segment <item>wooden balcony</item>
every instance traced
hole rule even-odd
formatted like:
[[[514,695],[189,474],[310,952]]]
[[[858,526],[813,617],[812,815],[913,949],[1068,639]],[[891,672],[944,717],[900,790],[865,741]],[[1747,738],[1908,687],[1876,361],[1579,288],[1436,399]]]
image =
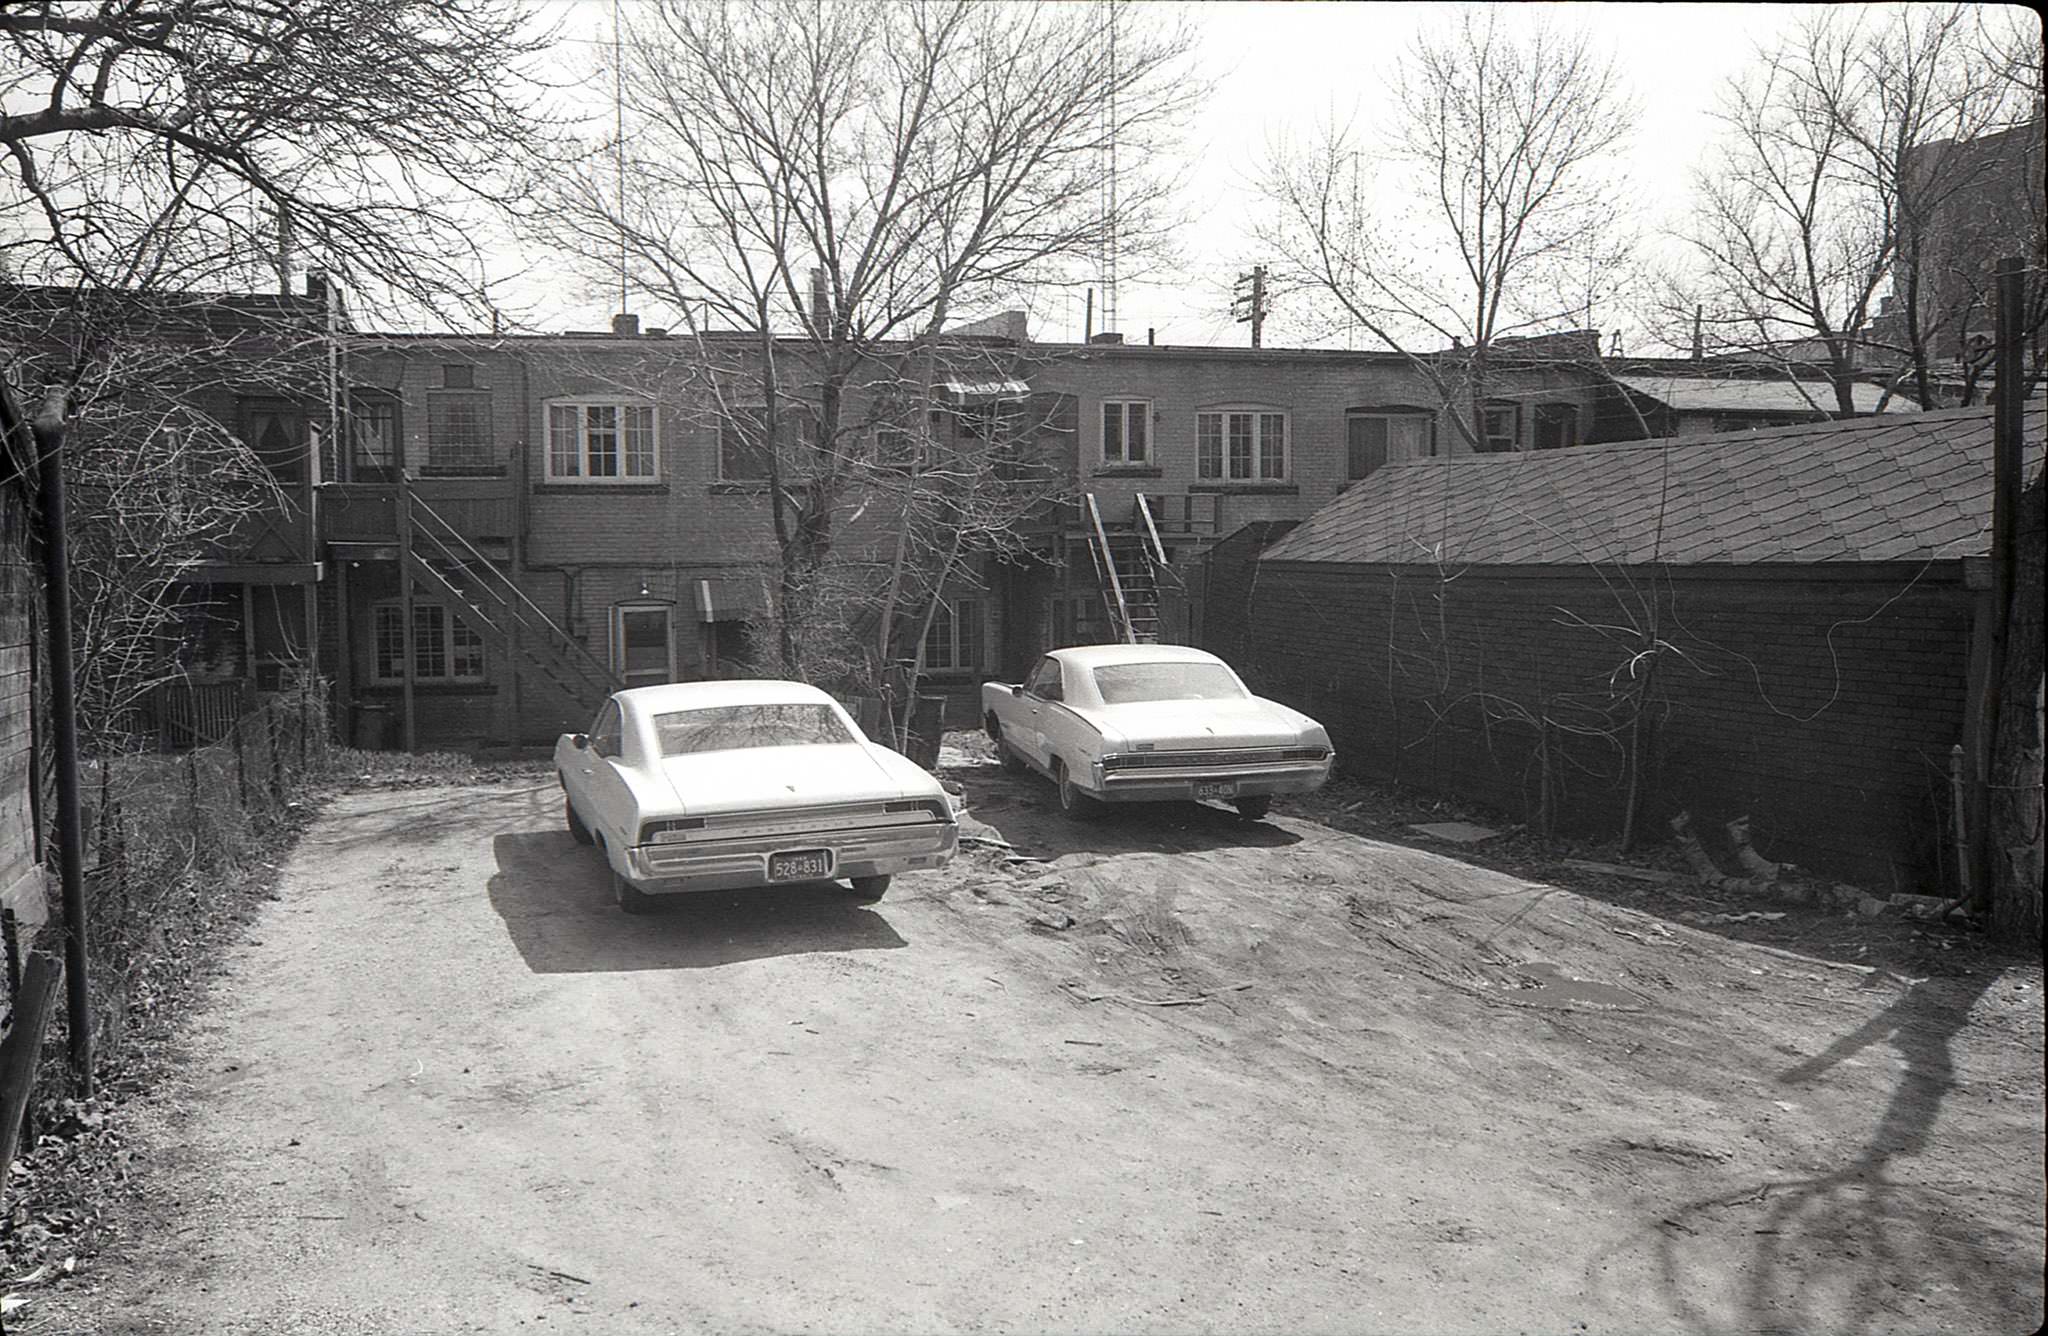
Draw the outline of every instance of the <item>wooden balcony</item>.
[[[520,507],[516,480],[508,477],[443,478],[416,478],[409,484],[412,494],[448,521],[450,525],[470,540],[505,541],[517,535]],[[397,511],[399,488],[395,483],[334,483],[321,488],[319,517],[322,538],[327,541],[382,543],[395,542],[398,536]]]

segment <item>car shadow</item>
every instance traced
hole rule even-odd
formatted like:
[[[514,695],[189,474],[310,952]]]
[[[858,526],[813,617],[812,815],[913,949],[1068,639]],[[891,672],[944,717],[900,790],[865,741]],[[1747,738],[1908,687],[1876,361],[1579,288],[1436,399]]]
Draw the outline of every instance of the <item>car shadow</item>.
[[[1086,821],[1068,818],[1060,811],[1054,786],[1036,775],[1009,775],[991,767],[960,767],[947,773],[964,788],[972,819],[993,829],[1021,853],[1046,856],[1071,853],[1113,854],[1139,852],[1183,853],[1225,848],[1280,848],[1299,843],[1302,837],[1274,823],[1248,820],[1227,808],[1192,802],[1110,804]],[[1048,823],[1056,828],[1056,848],[1046,849]],[[1275,808],[1284,813],[1286,799],[1281,798]]]
[[[735,892],[706,892],[662,898],[650,913],[629,916],[614,904],[603,858],[562,831],[499,834],[492,840],[496,868],[488,883],[489,900],[528,967],[537,974],[702,969],[770,957],[899,948],[908,944],[882,915],[852,899],[846,888],[832,883],[810,883]]]

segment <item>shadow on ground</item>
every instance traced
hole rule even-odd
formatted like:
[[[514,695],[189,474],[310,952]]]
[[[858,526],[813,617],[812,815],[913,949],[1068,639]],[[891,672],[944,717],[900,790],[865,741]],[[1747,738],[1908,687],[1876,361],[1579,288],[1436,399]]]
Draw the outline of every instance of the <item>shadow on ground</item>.
[[[1922,1181],[1908,1162],[1930,1149],[1944,1102],[1959,1086],[1953,1049],[1991,975],[1962,979],[1929,979],[1904,989],[1885,1009],[1814,1056],[1774,1074],[1774,1083],[1791,1109],[1821,1094],[1838,1066],[1877,1046],[1889,1046],[1903,1063],[1864,1143],[1808,1174],[1726,1182],[1709,1196],[1673,1202],[1648,1214],[1633,1246],[1649,1248],[1664,1302],[1688,1330],[1708,1333],[1850,1331],[1914,1327],[1937,1301],[1950,1313],[1958,1295],[1977,1295],[1983,1317],[2026,1329],[2040,1314],[1992,1313],[2002,1302],[2023,1310],[2029,1288],[2038,1294],[2040,1245],[1985,1224],[1954,1185]],[[1988,1257],[1997,1241],[2005,1245],[2002,1264]]]
[[[992,766],[961,768],[947,772],[968,790],[971,816],[999,832],[1023,854],[1044,858],[1076,853],[1105,855],[1138,852],[1183,853],[1228,848],[1279,848],[1299,843],[1302,837],[1275,824],[1247,820],[1228,808],[1190,802],[1108,804],[1089,820],[1070,819],[1059,810],[1056,790],[1039,776],[1007,776]],[[1054,823],[1057,847],[1037,847],[1046,838],[1031,827]]]
[[[499,834],[492,842],[496,866],[488,885],[489,900],[528,967],[538,974],[710,968],[750,960],[793,955],[898,948],[907,944],[882,914],[853,900],[846,889],[830,882],[736,892],[711,892],[664,899],[651,914],[627,915],[612,902],[606,865],[595,851],[575,844],[566,831]]]

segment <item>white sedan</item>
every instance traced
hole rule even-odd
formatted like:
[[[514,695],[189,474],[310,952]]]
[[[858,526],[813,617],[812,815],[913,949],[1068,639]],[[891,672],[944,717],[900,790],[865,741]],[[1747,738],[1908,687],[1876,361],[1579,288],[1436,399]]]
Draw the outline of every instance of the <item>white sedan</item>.
[[[1044,656],[1023,683],[983,685],[984,726],[1007,770],[1037,769],[1058,784],[1061,807],[1071,815],[1089,816],[1100,803],[1184,799],[1230,801],[1246,819],[1264,818],[1274,795],[1313,791],[1327,780],[1335,757],[1327,733],[1317,721],[1284,705],[1253,695],[1225,662],[1201,650],[1178,646],[1118,644],[1059,649]]]
[[[606,700],[588,734],[564,734],[554,749],[568,827],[577,842],[599,845],[611,869],[614,892],[621,909],[640,913],[660,894],[847,878],[860,901],[879,900],[896,872],[943,867],[956,851],[958,825],[951,802],[937,780],[906,757],[866,739],[846,712],[824,692],[796,682],[743,680],[653,686],[619,691]]]

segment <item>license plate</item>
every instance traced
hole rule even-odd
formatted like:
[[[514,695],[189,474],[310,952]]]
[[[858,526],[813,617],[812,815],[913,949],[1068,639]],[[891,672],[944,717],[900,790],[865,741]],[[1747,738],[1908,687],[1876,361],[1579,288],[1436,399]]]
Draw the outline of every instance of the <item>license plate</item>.
[[[1237,790],[1234,782],[1215,782],[1194,784],[1194,799],[1199,800],[1234,798]]]
[[[767,867],[768,878],[772,881],[815,880],[829,877],[832,860],[829,850],[805,850],[774,853],[769,856]]]

